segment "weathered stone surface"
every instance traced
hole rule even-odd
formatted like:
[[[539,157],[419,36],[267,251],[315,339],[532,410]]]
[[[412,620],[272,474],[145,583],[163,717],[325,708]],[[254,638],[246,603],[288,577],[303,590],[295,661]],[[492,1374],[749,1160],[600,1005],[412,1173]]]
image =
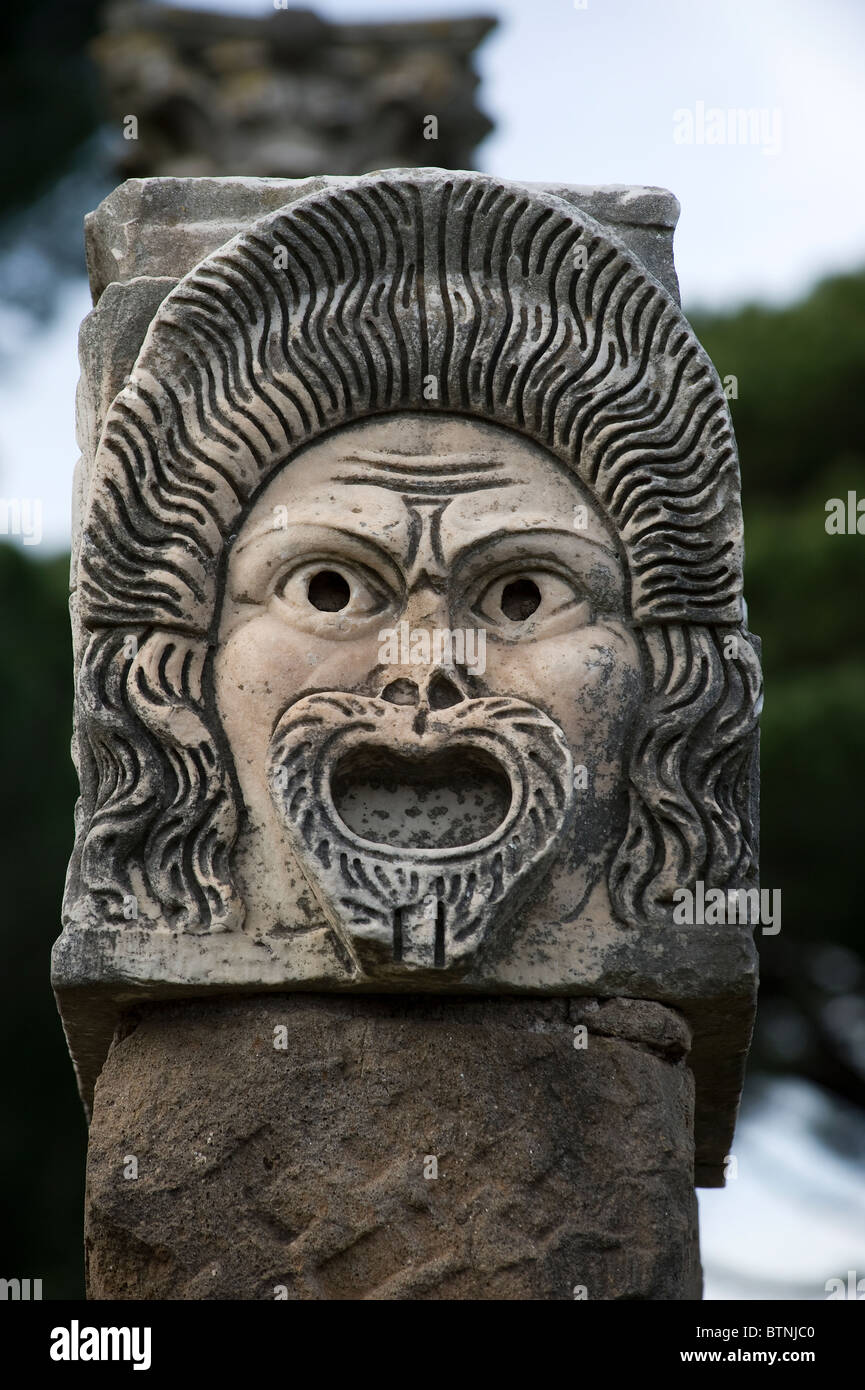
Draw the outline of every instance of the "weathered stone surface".
[[[756,884],[756,730],[760,699],[759,653],[743,619],[740,485],[728,405],[716,374],[679,309],[667,251],[676,202],[658,190],[546,188],[422,168],[286,185],[255,180],[145,182],[112,196],[90,226],[91,267],[100,301],[89,332],[120,351],[90,347],[76,590],[76,742],[82,794],[54,980],[87,1100],[121,1008],[136,999],[285,990],[629,997],[678,1008],[693,1029],[698,1180],[716,1184],[728,1149],[753,1010],[755,958],[749,920],[681,922],[673,913],[677,892],[701,884],[738,895]],[[134,366],[127,365],[152,299],[155,311]],[[128,295],[130,331],[116,311]]]
[[[107,285],[143,276],[180,278],[217,249],[266,215],[310,194],[329,188],[352,188],[355,178],[318,174],[307,178],[204,177],[192,178],[132,178],[115,188],[85,220],[85,244],[93,300],[97,304]],[[666,189],[636,186],[515,183],[516,187],[551,195],[584,212],[613,233],[678,302],[679,292],[673,256],[673,237],[680,211],[678,199]]]
[[[87,1235],[89,1297],[100,1299],[572,1299],[580,1286],[589,1300],[681,1300],[701,1297],[691,1139],[693,1083],[687,1063],[688,1029],[678,1013],[647,1001],[486,1000],[340,998],[320,995],[188,1002],[150,1006],[125,1023],[98,1082],[88,1158]],[[575,1025],[588,1025],[587,1046],[575,1049]]]

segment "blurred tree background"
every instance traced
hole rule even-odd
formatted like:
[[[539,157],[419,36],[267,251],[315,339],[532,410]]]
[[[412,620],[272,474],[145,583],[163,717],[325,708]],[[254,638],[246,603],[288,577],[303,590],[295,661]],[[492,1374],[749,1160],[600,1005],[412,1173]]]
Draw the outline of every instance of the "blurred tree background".
[[[725,316],[692,314],[692,322],[722,377],[736,375],[739,399],[730,401],[742,465],[746,550],[746,594],[751,628],[762,638],[766,694],[761,737],[762,802],[761,877],[764,886],[782,889],[783,931],[776,937],[756,935],[761,955],[761,1000],[751,1070],[791,1070],[865,1108],[865,1007],[862,951],[865,866],[861,780],[865,771],[865,536],[827,534],[826,501],[854,492],[865,501],[865,271],[824,280],[802,302],[778,310],[753,306]]]
[[[762,877],[764,886],[783,890],[783,926],[779,937],[758,936],[764,984],[751,1070],[792,1072],[865,1109],[865,970],[861,956],[865,861],[861,794],[865,759],[865,537],[826,534],[826,501],[854,489],[865,499],[865,271],[825,280],[799,303],[781,309],[752,306],[726,315],[694,313],[691,320],[722,376],[736,376],[739,398],[730,401],[742,460],[746,529],[746,580],[750,625],[763,641],[766,694],[762,739]],[[0,1275],[43,1278],[45,1298],[83,1297],[81,1222],[86,1131],[48,979],[50,949],[57,934],[76,788],[69,752],[72,694],[66,557],[42,558],[12,539],[0,545],[0,870],[4,910],[0,946],[0,1046],[6,1062],[2,1092]],[[37,7],[8,6],[0,19],[4,56],[0,65],[0,119],[20,133],[0,146],[0,252],[37,201],[76,167],[88,169],[95,187],[108,176],[91,154],[101,116],[84,46],[97,29],[99,4],[41,0]],[[94,206],[102,192],[55,218],[39,214],[38,224],[60,261],[82,271],[81,206]],[[16,287],[8,264],[0,276],[0,300],[14,298]]]
[[[36,558],[16,540],[0,544],[0,880],[3,888],[0,928],[0,1052],[5,1060],[0,1109],[0,1277],[42,1278],[44,1298],[83,1297],[82,1214],[86,1128],[60,1023],[47,980],[71,840],[76,781],[71,762],[71,646],[68,611],[68,557]],[[42,320],[50,314],[60,276],[84,271],[79,198],[57,198],[56,192],[93,163],[90,151],[101,119],[99,95],[85,47],[99,27],[100,0],[39,0],[38,5],[8,5],[0,13],[0,190],[0,302]]]
[[[9,5],[0,10],[0,125],[8,134],[0,143],[0,187],[3,213],[29,203],[62,175],[101,119],[101,100],[85,47],[98,31],[102,0],[41,0],[35,5]]]

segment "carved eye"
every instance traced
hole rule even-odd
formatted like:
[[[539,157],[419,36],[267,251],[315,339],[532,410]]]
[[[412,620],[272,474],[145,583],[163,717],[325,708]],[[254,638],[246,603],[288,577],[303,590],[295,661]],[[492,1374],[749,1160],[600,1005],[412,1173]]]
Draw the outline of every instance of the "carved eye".
[[[340,630],[378,614],[388,605],[389,595],[369,576],[358,567],[321,561],[301,564],[278,582],[274,591],[274,598],[284,615],[300,625],[338,624]]]
[[[590,617],[590,602],[576,583],[553,571],[534,570],[501,575],[488,584],[473,611],[490,626],[498,629],[504,635],[518,636],[541,635],[542,630],[546,631],[552,619],[564,619],[569,626],[588,621]]]

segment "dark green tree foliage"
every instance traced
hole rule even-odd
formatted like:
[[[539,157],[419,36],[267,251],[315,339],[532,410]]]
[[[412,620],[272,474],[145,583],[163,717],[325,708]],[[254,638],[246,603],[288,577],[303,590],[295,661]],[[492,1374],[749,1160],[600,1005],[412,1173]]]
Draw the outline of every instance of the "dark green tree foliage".
[[[66,862],[71,851],[76,784],[69,751],[71,728],[71,647],[67,604],[69,559],[34,560],[19,544],[0,545],[0,856],[2,903],[0,938],[0,1054],[4,1059],[0,1104],[0,1256],[4,1277],[43,1278],[43,1297],[82,1296],[81,1219],[86,1128],[59,1019],[49,985],[49,953],[58,929]]]
[[[104,0],[20,0],[0,6],[0,165],[0,215],[30,202],[67,169],[75,152],[94,131],[102,118],[95,70],[86,55],[86,44],[97,32]]]
[[[865,503],[865,271],[826,279],[803,301],[783,309],[749,307],[729,316],[693,316],[694,326],[723,377],[736,376],[739,396],[731,402],[742,466],[746,541],[746,589],[751,627],[762,636],[766,697],[762,728],[762,882],[783,893],[783,927],[779,937],[756,936],[761,951],[761,1013],[751,1065],[786,1065],[865,1106],[865,1048],[849,1026],[832,1029],[839,997],[862,989],[862,970],[865,885],[863,782],[865,778],[865,534],[828,535],[826,501],[853,493]],[[853,953],[841,969],[825,970],[826,948],[836,944]],[[781,1017],[785,1026],[777,1036],[771,1025]]]
[[[784,309],[747,308],[730,316],[692,319],[721,376],[736,375],[740,397],[731,401],[742,467],[746,542],[746,590],[751,628],[762,637],[766,695],[762,732],[762,821],[761,874],[764,885],[784,891],[782,936],[814,941],[830,939],[861,950],[865,885],[862,778],[865,774],[865,535],[829,535],[825,529],[827,500],[853,491],[865,503],[865,276],[864,272],[823,281],[803,302]]]
[[[752,504],[795,505],[825,497],[828,483],[865,488],[865,271],[824,280],[804,301],[783,309],[752,306],[730,316],[691,315],[693,324],[723,377],[732,372],[739,380],[739,399],[731,403],[739,444],[746,501]]]

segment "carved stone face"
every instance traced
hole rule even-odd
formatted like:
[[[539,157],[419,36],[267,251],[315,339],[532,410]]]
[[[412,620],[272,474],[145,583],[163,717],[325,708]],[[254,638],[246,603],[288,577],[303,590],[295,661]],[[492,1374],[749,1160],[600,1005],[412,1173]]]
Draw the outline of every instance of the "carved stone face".
[[[584,488],[546,451],[509,430],[460,416],[404,414],[369,419],[334,432],[301,452],[274,477],[253,505],[230,551],[215,668],[217,703],[262,863],[287,840],[328,917],[363,971],[380,976],[462,970],[486,936],[503,929],[552,865],[558,863],[574,915],[597,886],[622,831],[624,740],[642,693],[639,652],[627,622],[627,579],[614,537]]]

